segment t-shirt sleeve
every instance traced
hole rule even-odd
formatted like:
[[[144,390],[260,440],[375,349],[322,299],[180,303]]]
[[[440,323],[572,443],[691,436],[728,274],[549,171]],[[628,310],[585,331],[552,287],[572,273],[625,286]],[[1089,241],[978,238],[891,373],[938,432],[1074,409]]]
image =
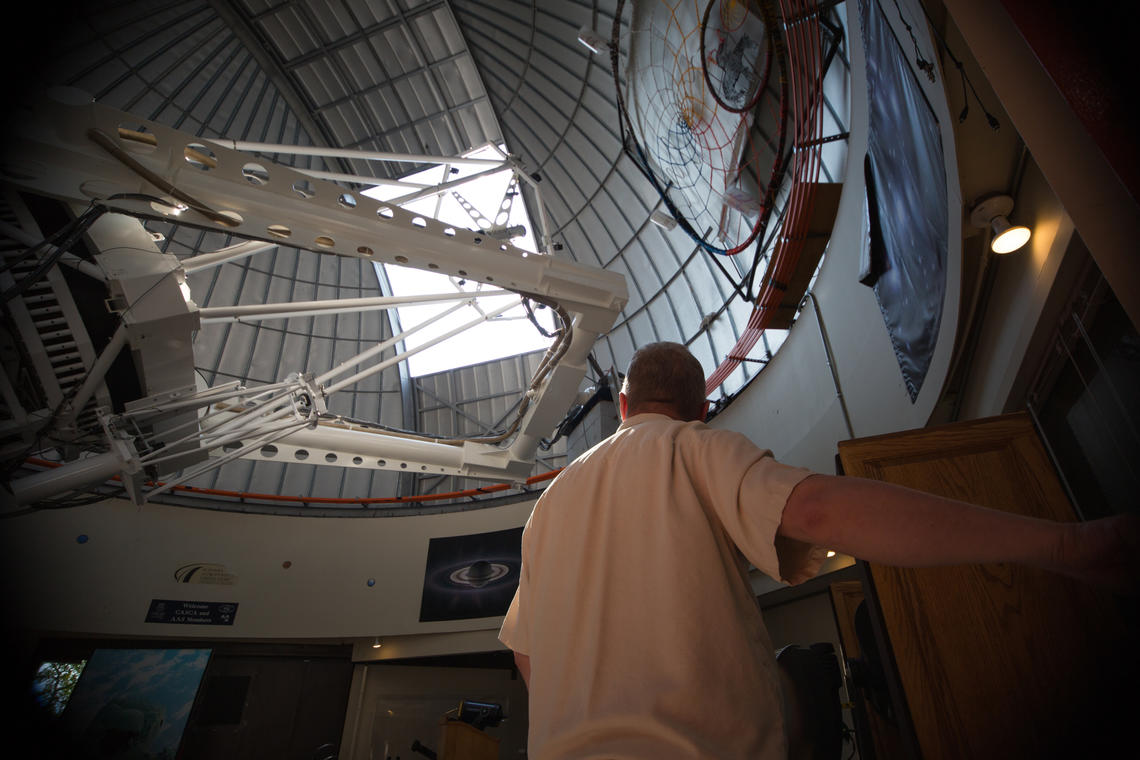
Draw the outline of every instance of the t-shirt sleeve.
[[[513,651],[523,654],[529,654],[529,628],[527,620],[527,600],[529,596],[529,575],[525,549],[526,541],[526,533],[524,529],[523,542],[524,546],[520,568],[520,578],[518,588],[510,604],[499,633],[498,638],[500,642]]]
[[[711,465],[716,472],[710,489],[719,518],[730,538],[753,565],[772,578],[795,585],[814,577],[826,557],[826,549],[777,535],[784,508],[794,488],[813,471],[784,464],[774,459],[770,451],[760,449],[742,435],[721,431],[716,449],[720,449],[720,455]]]
[[[521,586],[520,582],[520,590],[515,595],[511,602],[499,632],[498,638],[500,642],[513,651],[528,655],[529,646],[526,642],[526,627],[525,622],[520,615],[520,604]]]

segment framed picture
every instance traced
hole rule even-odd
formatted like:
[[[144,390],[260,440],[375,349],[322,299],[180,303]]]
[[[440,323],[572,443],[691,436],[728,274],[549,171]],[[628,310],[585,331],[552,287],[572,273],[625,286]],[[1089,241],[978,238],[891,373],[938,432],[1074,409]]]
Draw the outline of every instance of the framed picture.
[[[518,586],[521,561],[521,540],[523,528],[469,535],[433,538],[429,544],[420,615],[421,622],[500,616],[505,614]]]

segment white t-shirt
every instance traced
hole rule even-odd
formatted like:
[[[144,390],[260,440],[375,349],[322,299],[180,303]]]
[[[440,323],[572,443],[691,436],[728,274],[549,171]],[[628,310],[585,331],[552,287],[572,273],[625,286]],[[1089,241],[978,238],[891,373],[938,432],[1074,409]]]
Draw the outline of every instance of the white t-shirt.
[[[772,577],[796,583],[814,576],[823,560],[824,550],[775,536],[789,493],[810,471],[781,464],[742,435],[644,413],[626,420],[615,434],[576,460],[551,483],[536,505],[523,533],[521,583],[503,624],[499,639],[508,647],[531,658],[528,755],[533,758],[785,758],[779,678],[772,648],[747,577],[749,562]]]

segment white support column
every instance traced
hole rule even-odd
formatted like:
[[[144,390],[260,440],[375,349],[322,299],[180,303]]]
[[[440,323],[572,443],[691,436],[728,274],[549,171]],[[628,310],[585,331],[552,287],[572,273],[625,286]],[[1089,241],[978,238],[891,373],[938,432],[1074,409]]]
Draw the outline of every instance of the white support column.
[[[471,301],[476,295],[480,297],[512,295],[507,291],[462,292],[406,296],[387,296],[368,298],[239,305],[222,307],[205,307],[198,309],[202,324],[223,322],[252,321],[380,310],[385,310],[401,306],[408,306],[451,301]]]
[[[461,309],[466,304],[460,303],[434,316],[417,326],[406,329],[401,332],[355,356],[342,362],[336,367],[317,377],[315,382],[318,386],[322,386],[336,376],[361,363],[379,355],[384,351],[400,342],[417,331],[425,328]]]
[[[416,154],[329,148],[322,147],[264,143],[217,138],[210,141],[238,151],[250,151],[262,153],[280,153],[288,155],[299,155],[409,163],[424,163],[472,166],[488,166],[493,165],[502,167],[504,162],[500,160],[457,157],[444,157]]]
[[[463,185],[475,179],[502,171],[509,167],[499,165],[458,179],[449,181],[389,200],[388,203],[399,205],[410,203],[420,199],[441,193],[453,187]]]
[[[277,247],[275,243],[254,240],[241,243],[209,253],[199,255],[181,260],[181,266],[187,274],[224,263],[242,259],[273,248]]]
[[[307,176],[328,181],[353,183],[376,187],[391,187],[400,188],[412,191],[432,186],[428,184],[389,179],[336,172],[298,168],[297,171]]]
[[[114,450],[91,457],[79,459],[56,468],[11,481],[14,503],[18,505],[31,504],[75,490],[89,487],[102,483],[119,474],[126,464],[123,458]]]
[[[413,349],[409,349],[385,361],[368,368],[325,389],[328,394],[349,386],[403,360],[408,357],[427,349],[461,333],[483,322],[488,321],[519,305],[521,301],[515,300],[502,307],[491,311],[486,314],[451,330]]]
[[[522,177],[531,187],[535,194],[539,213],[540,225],[542,232],[542,240],[540,246],[543,251],[548,254],[552,254],[552,242],[550,237],[544,203],[542,199],[542,194],[537,182],[523,171],[517,164],[514,168],[516,177]]]

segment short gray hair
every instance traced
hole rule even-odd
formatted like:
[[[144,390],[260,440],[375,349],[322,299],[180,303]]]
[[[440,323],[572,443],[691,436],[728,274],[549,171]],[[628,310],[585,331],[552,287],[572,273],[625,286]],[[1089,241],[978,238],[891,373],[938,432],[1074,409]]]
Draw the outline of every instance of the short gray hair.
[[[684,345],[672,342],[656,342],[642,347],[635,352],[621,390],[627,397],[630,409],[635,411],[648,404],[661,404],[670,407],[684,420],[696,420],[701,418],[703,405],[706,398],[704,371],[699,362]]]

